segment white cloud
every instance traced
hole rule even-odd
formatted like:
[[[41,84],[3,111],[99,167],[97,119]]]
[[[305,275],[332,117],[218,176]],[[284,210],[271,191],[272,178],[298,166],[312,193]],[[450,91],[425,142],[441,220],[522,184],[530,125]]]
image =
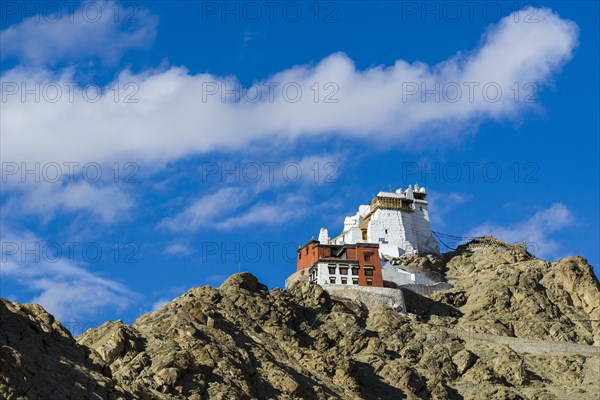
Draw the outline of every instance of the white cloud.
[[[88,1],[81,4],[78,8],[64,7],[57,15],[43,14],[31,17],[0,32],[0,58],[4,60],[13,57],[28,65],[52,65],[64,62],[76,62],[95,57],[109,64],[115,64],[124,53],[130,49],[149,46],[154,40],[158,22],[156,17],[151,16],[147,11],[124,7],[115,1]]]
[[[276,197],[270,201],[257,200],[264,186],[256,190],[243,187],[229,187],[223,188],[214,193],[203,196],[193,201],[182,211],[172,217],[166,218],[159,223],[159,227],[168,229],[177,232],[191,232],[203,228],[214,228],[222,230],[229,230],[254,225],[275,225],[287,222],[300,217],[308,211],[305,196],[298,194],[289,194]]]
[[[547,208],[537,212],[525,221],[506,226],[498,225],[490,221],[484,223],[471,230],[467,236],[475,236],[492,235],[508,243],[514,243],[526,241],[534,250],[536,256],[543,257],[556,257],[561,249],[561,243],[552,237],[553,234],[568,227],[573,224],[575,219],[571,211],[563,203],[557,203]]]
[[[194,253],[194,250],[186,244],[182,243],[175,243],[170,245],[165,249],[163,253],[168,255],[172,255],[185,256]]]
[[[134,206],[135,202],[131,196],[115,185],[97,185],[83,181],[70,183],[57,183],[41,182],[34,184],[8,184],[4,186],[12,189],[10,198],[2,210],[8,218],[21,217],[28,214],[40,216],[42,220],[47,222],[57,212],[77,213],[81,212],[91,215],[106,224],[114,222],[117,218],[126,219],[128,211]]]
[[[86,316],[92,316],[102,309],[110,308],[122,311],[126,309],[137,295],[122,284],[93,273],[80,265],[76,259],[69,256],[54,260],[54,256],[42,250],[35,251],[37,259],[31,253],[24,258],[25,249],[35,249],[36,242],[43,249],[46,243],[34,234],[28,231],[17,232],[2,224],[2,260],[0,264],[2,279],[12,280],[35,294],[31,302],[40,304],[60,321],[67,322],[77,321]]]
[[[223,220],[216,223],[215,226],[220,229],[228,229],[239,228],[247,226],[271,225],[280,225],[299,218],[307,213],[308,209],[306,205],[307,202],[304,196],[296,195],[289,195],[270,203],[260,202],[250,207],[242,213]]]
[[[153,303],[152,307],[152,311],[155,311],[159,309],[169,302],[170,300],[166,298],[162,298]]]
[[[193,231],[202,227],[212,225],[217,221],[226,217],[229,213],[233,212],[246,201],[246,191],[240,189],[228,188],[224,188],[212,194],[203,196],[193,202],[183,211],[170,218],[163,220],[158,226],[175,231]]]
[[[486,119],[512,118],[537,105],[515,100],[510,88],[517,81],[520,86],[532,82],[539,87],[549,84],[565,62],[569,61],[577,44],[578,28],[574,23],[561,18],[548,9],[539,9],[537,23],[526,23],[509,15],[487,31],[478,47],[468,54],[458,54],[435,66],[398,60],[393,66],[357,70],[352,60],[343,53],[333,54],[313,66],[295,66],[255,84],[252,88],[263,88],[263,96],[259,101],[222,102],[220,96],[205,96],[211,83],[225,83],[230,90],[237,83],[234,78],[191,73],[182,67],[145,71],[135,74],[124,70],[118,79],[119,83],[134,82],[140,90],[134,95],[138,103],[115,102],[112,91],[95,103],[86,102],[78,88],[72,103],[65,93],[57,103],[22,101],[18,94],[8,96],[3,108],[1,127],[3,134],[2,159],[10,161],[64,161],[76,154],[82,162],[123,159],[156,163],[172,161],[185,156],[219,150],[245,150],[250,143],[287,143],[302,139],[334,135],[370,140],[376,135],[379,143],[394,145],[411,142],[413,136],[420,133],[420,142],[443,136],[449,139],[459,136],[467,129]],[[456,81],[464,94],[454,103],[443,98],[439,103],[430,96],[424,103],[419,95],[407,96],[407,84],[425,84],[428,90],[438,83],[443,86]],[[70,81],[69,72],[55,74],[41,71],[33,74],[17,68],[2,75],[2,82],[26,82],[31,87],[35,81]],[[486,101],[481,90],[489,82],[498,84],[504,92],[497,102]],[[296,82],[304,92],[297,102],[286,100],[282,93],[282,86]],[[331,81],[340,89],[334,96],[338,103],[323,103],[324,97],[334,89],[323,87]],[[279,82],[272,99],[266,93],[266,82]],[[322,86],[317,103],[310,88],[315,81]],[[472,102],[469,95],[468,82],[479,83]],[[495,97],[491,89],[486,95]],[[294,96],[293,88],[287,95]]]
[[[433,192],[429,192],[427,196],[429,204],[428,208],[430,217],[430,221],[433,225],[442,226],[446,225],[445,217],[456,208],[472,200],[472,196],[463,193],[455,192],[445,193]]]

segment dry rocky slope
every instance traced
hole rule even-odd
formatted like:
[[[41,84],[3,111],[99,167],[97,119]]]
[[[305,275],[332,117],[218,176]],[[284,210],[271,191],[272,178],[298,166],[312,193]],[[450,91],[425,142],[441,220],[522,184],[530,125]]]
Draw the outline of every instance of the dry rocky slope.
[[[438,259],[431,257],[411,258],[411,268],[431,268],[446,275],[453,289],[426,297],[405,292],[409,315],[402,315],[382,305],[368,309],[357,303],[331,297],[318,286],[302,283],[289,290],[269,290],[249,273],[234,274],[218,288],[206,286],[192,289],[156,311],[140,317],[133,325],[110,321],[75,338],[39,306],[0,301],[0,399],[384,399],[598,399],[600,368],[600,285],[589,264],[581,257],[571,257],[550,263],[519,252],[491,238],[472,242]]]

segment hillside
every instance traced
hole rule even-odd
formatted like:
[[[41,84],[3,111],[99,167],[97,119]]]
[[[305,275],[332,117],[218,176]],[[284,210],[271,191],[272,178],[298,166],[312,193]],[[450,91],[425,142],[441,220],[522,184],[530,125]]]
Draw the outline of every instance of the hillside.
[[[402,315],[382,305],[369,309],[358,303],[330,297],[320,286],[301,283],[289,290],[269,290],[248,272],[232,275],[218,289],[208,286],[193,288],[156,311],[142,316],[131,326],[114,320],[75,338],[39,306],[0,301],[0,397],[11,399],[328,399],[589,399],[598,398],[600,363],[600,285],[589,264],[581,257],[570,257],[551,263],[514,251],[507,245],[490,238],[472,242],[434,261],[438,273],[443,273],[455,288],[426,297],[405,291],[409,315]],[[416,260],[415,267],[431,265],[431,260]]]

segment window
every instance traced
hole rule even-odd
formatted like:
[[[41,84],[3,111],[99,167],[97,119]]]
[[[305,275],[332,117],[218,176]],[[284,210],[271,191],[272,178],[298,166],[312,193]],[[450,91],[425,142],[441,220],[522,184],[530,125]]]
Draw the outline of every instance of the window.
[[[366,266],[364,270],[365,272],[365,276],[372,276],[374,275],[373,270],[373,268],[366,268]]]
[[[329,270],[329,274],[334,275],[336,272],[336,268],[335,266],[331,267],[333,266],[329,266],[328,269]]]
[[[340,267],[340,274],[343,275],[348,275],[348,267]]]
[[[343,284],[347,284],[347,278],[341,278],[341,283]]]
[[[358,285],[358,278],[353,278],[352,280],[352,284],[354,285]]]
[[[305,248],[306,255],[308,255],[309,251],[308,247]]]
[[[388,234],[388,229],[385,229],[385,234]]]
[[[330,277],[329,279],[329,283],[331,284],[335,284],[336,282],[336,278],[334,277]]]
[[[421,212],[422,210],[423,212],[423,207],[421,206],[419,206]]]
[[[373,283],[373,279],[369,278],[366,279],[366,283],[368,286],[372,286]]]
[[[373,253],[369,252],[365,253],[364,254],[364,260],[367,261],[371,261],[371,258]]]
[[[365,229],[366,230],[362,230],[362,240],[367,240],[367,230]]]
[[[298,255],[298,259],[301,259],[301,252],[299,252]]]
[[[358,275],[359,273],[359,268],[357,267],[353,267],[352,270],[352,275]]]

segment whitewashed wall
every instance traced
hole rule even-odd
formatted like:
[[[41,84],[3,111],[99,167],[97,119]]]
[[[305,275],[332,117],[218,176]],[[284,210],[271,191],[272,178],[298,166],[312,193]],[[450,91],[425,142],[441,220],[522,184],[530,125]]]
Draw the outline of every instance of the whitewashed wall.
[[[333,276],[329,274],[329,264],[331,263],[323,262],[317,264],[316,271],[316,283],[323,286],[323,285],[330,284],[329,281],[330,276]],[[347,285],[352,285],[352,278],[357,278],[358,276],[352,275],[351,270],[351,266],[348,266],[348,274],[344,275],[341,275],[340,272],[339,264],[335,264],[336,266],[336,271],[335,275],[336,279],[336,284],[341,284],[341,278],[343,277],[347,278]]]
[[[391,264],[387,262],[382,261],[382,277],[384,281],[390,281],[395,283],[400,286],[410,284],[415,284],[430,285],[436,283],[436,282],[425,275],[417,272],[410,272],[403,269],[397,266]]]
[[[329,285],[322,285],[324,290],[326,290],[330,295],[347,298],[353,300],[358,301],[368,306],[383,304],[393,308],[405,314],[406,310],[405,303],[402,291],[398,289],[375,287],[370,287],[339,285],[327,284]]]

